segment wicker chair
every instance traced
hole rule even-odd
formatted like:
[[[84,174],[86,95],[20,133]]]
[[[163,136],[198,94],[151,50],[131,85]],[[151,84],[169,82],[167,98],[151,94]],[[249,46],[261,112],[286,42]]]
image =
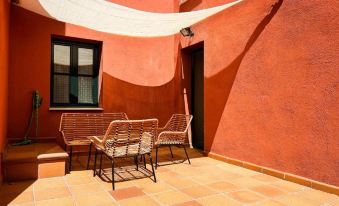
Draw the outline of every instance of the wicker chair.
[[[111,122],[104,136],[95,136],[91,137],[91,140],[94,144],[96,149],[95,154],[95,158],[93,172],[93,176],[95,176],[97,172],[96,169],[96,161],[98,152],[101,152],[99,175],[101,177],[102,167],[102,154],[104,154],[111,160],[112,166],[112,186],[113,190],[115,189],[114,168],[114,160],[117,158],[133,157],[138,169],[138,156],[142,156],[145,161],[145,155],[148,155],[152,167],[152,171],[147,171],[152,172],[154,178],[154,182],[156,182],[156,177],[151,154],[154,144],[154,138],[156,137],[158,125],[158,119],[148,119],[146,120],[119,120]],[[146,170],[146,165],[144,160],[144,165]]]
[[[70,147],[69,171],[71,171],[72,163],[72,154],[73,146],[90,145],[87,164],[87,169],[89,169],[89,165],[91,153],[91,146],[92,146],[91,142],[88,138],[89,136],[100,135],[104,135],[110,123],[115,120],[124,120],[129,119],[125,113],[63,113],[61,117],[60,125],[59,130],[64,140],[65,144],[65,151],[67,151],[67,147]]]
[[[160,128],[158,130],[158,135],[157,139],[155,143],[156,149],[156,159],[155,168],[159,167],[158,166],[158,148],[162,146],[169,146],[170,152],[171,152],[171,156],[173,159],[173,155],[172,151],[171,146],[179,146],[183,147],[189,164],[191,164],[185,147],[188,143],[188,130],[193,117],[192,115],[178,114],[173,114],[172,116],[165,126],[166,127]]]

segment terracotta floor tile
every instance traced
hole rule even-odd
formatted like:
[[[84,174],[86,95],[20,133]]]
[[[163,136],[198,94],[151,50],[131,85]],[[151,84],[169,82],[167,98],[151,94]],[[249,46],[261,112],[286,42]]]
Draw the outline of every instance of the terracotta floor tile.
[[[78,206],[85,206],[102,205],[106,205],[104,204],[113,205],[118,205],[110,195],[108,192],[97,192],[97,193],[82,195],[73,196]]]
[[[206,173],[208,174],[205,174],[199,175],[192,177],[192,179],[200,184],[206,184],[218,181],[222,179],[221,177],[216,175],[210,174]]]
[[[78,195],[89,194],[94,193],[100,191],[104,191],[104,189],[102,185],[100,183],[94,182],[95,183],[85,184],[84,184],[72,186],[69,187],[70,191],[73,195]]]
[[[304,205],[339,206],[339,197],[312,189],[240,167],[229,164],[206,157],[201,157],[201,154],[190,150],[189,152],[192,162],[191,166],[186,162],[174,165],[170,160],[168,152],[165,148],[160,161],[168,161],[169,165],[159,167],[156,173],[159,182],[155,183],[143,173],[143,169],[136,171],[133,161],[118,160],[115,170],[117,180],[122,178],[118,174],[126,181],[116,182],[116,189],[113,196],[109,193],[112,191],[110,162],[105,160],[105,173],[101,178],[92,176],[92,171],[86,169],[87,156],[74,157],[74,171],[61,178],[49,178],[9,184],[5,183],[0,188],[0,205],[34,205],[33,196],[34,189],[37,206],[46,205],[50,206],[57,205],[74,205],[81,206],[94,205],[99,206],[118,205],[122,206],[127,205],[140,206],[165,205],[190,206],[213,205],[224,206],[241,204],[255,206],[287,206]],[[175,159],[184,159],[179,148],[175,152]],[[144,177],[139,180],[132,176]],[[128,191],[130,187],[138,191]],[[148,169],[152,168],[147,164]]]
[[[172,190],[172,187],[168,184],[161,182],[153,183],[155,182],[148,182],[147,184],[137,185],[142,191],[148,194],[150,194],[162,192]]]
[[[59,177],[57,178],[51,178],[41,179],[37,180],[34,184],[34,189],[35,191],[58,187],[66,187],[66,183],[64,179]]]
[[[229,172],[231,172],[237,174],[241,174],[243,176],[252,176],[256,175],[261,174],[261,173],[251,170],[243,168],[244,167],[236,166],[231,164],[225,163],[220,163],[222,164],[218,164],[217,167],[221,168]]]
[[[26,203],[14,204],[9,204],[5,206],[35,206],[34,202],[28,202],[30,203]]]
[[[32,203],[33,201],[33,192],[31,191],[24,191],[26,192],[18,193],[12,193],[0,195],[0,205],[17,204],[28,203]]]
[[[3,183],[0,187],[0,195],[12,193],[19,193],[23,192],[32,191],[33,189],[33,185],[34,181],[23,181],[21,182]]]
[[[330,206],[339,206],[339,198],[337,198],[337,200],[328,204]]]
[[[131,187],[122,189],[118,189],[110,192],[110,193],[114,198],[116,200],[121,200],[130,198],[139,196],[143,196],[145,194],[140,188],[133,186],[135,187]]]
[[[286,192],[290,192],[288,193],[300,191],[304,188],[304,186],[294,183],[282,180],[280,181],[276,181],[278,182],[271,183],[271,185],[277,187],[277,188]]]
[[[170,191],[157,194],[154,197],[160,202],[165,205],[171,205],[185,202],[190,201],[193,199],[189,196],[179,191],[173,191],[175,190],[171,191]]]
[[[204,197],[205,196],[216,194],[217,192],[212,191],[212,190],[205,186],[199,185],[198,186],[194,186],[182,189],[181,191],[190,196],[194,198]]]
[[[119,201],[119,204],[122,206],[137,206],[135,205],[144,206],[157,206],[161,205],[156,202],[156,201],[149,197],[144,195],[145,196],[141,196],[132,198],[125,199],[121,201]]]
[[[335,201],[338,196],[337,196],[333,194],[326,193],[318,190],[312,189],[308,189],[306,190],[299,193],[297,193],[301,196],[311,200],[320,204],[322,203],[326,203]]]
[[[61,198],[70,196],[71,194],[68,189],[67,187],[56,187],[54,188],[50,188],[42,190],[35,191],[35,200],[38,201],[50,199],[55,198]]]
[[[217,175],[219,176],[221,180],[234,180],[242,177],[244,176],[239,173],[236,173],[225,171]]]
[[[186,202],[173,205],[171,206],[203,206],[201,204],[194,200],[192,201]]]
[[[243,203],[252,203],[260,201],[265,199],[264,197],[260,197],[260,196],[252,192],[248,191],[236,191],[238,192],[234,192],[227,194],[230,198],[231,197],[236,200]]]
[[[89,177],[75,177],[73,178],[67,178],[66,180],[68,185],[72,186],[75,185],[87,184],[91,183],[96,182],[95,178]]]
[[[219,206],[223,205],[232,206],[241,206],[241,204],[234,200],[229,197],[227,197],[223,195],[212,195],[214,196],[210,196],[196,200],[204,206]]]
[[[267,185],[261,185],[263,186],[259,186],[251,188],[250,189],[265,196],[270,197],[274,197],[285,194],[286,193],[280,190],[275,187],[274,187]]]
[[[252,205],[255,206],[288,206],[286,205],[273,200],[265,200],[265,201],[254,204]]]
[[[178,189],[179,189],[187,187],[194,186],[198,185],[198,184],[190,179],[186,178],[178,178],[175,177],[171,178],[167,180],[165,180],[165,182]]]
[[[236,179],[232,181],[232,183],[238,186],[246,188],[250,188],[263,185],[264,183],[261,181],[254,179],[250,177],[241,177],[243,178]]]
[[[175,172],[171,171],[167,171],[169,172],[157,173],[156,171],[156,175],[157,179],[166,181],[167,180],[172,179],[178,177],[179,174]]]
[[[278,198],[275,198],[275,200],[281,203],[286,205],[307,206],[315,206],[320,204],[301,196],[298,194],[294,194],[292,195],[284,195]]]
[[[218,182],[212,183],[205,185],[211,188],[220,192],[227,192],[239,190],[242,188],[240,187],[235,185],[229,182],[223,181]]]
[[[269,175],[263,174],[257,174],[259,175],[255,175],[251,177],[257,180],[269,183],[270,182],[274,182],[282,180],[280,179]]]
[[[71,197],[64,197],[66,198],[61,198],[51,199],[47,200],[39,201],[36,202],[36,206],[62,206],[60,205],[65,206],[74,206],[75,204],[75,203]]]
[[[115,182],[115,188],[118,189],[122,189],[135,186],[133,183],[135,181],[124,181],[120,182]],[[101,180],[97,182],[99,182],[99,184],[101,184],[105,189],[106,190],[111,191],[112,189],[112,183],[110,182],[105,182]]]

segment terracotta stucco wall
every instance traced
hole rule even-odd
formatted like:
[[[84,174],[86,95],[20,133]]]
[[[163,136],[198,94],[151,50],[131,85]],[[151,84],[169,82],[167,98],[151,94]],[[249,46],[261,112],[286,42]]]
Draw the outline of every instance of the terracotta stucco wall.
[[[8,45],[9,31],[9,11],[10,13],[9,4],[8,0],[4,0],[0,2],[0,98],[0,153],[1,155],[6,141],[7,133],[7,112],[8,80],[8,72],[9,64],[8,57],[9,53],[8,49],[9,49]],[[1,157],[0,158],[0,184],[2,180]]]
[[[339,186],[339,161],[338,157],[339,149],[339,113],[338,94],[339,64],[339,24],[339,1],[325,0],[298,1],[292,0],[244,0],[240,5],[216,15],[192,27],[195,35],[190,41],[186,38],[182,38],[181,45],[185,47],[204,40],[205,55],[205,149],[218,154],[296,174],[305,177]],[[204,0],[197,2],[192,0],[180,7],[182,11],[206,8],[228,2],[227,0],[211,1]]]
[[[50,87],[50,64],[51,34],[103,41],[102,49],[101,68],[102,77],[101,104],[105,112],[126,112],[130,118],[139,118],[158,117],[162,125],[178,107],[176,102],[178,88],[174,82],[179,78],[176,71],[178,67],[176,63],[178,51],[174,43],[176,36],[157,38],[135,38],[123,36],[117,36],[98,32],[73,25],[67,24],[43,17],[13,5],[11,9],[11,53],[10,57],[11,67],[9,78],[9,90],[10,94],[9,101],[9,118],[8,134],[9,138],[19,138],[23,136],[28,122],[31,109],[31,94],[34,89],[38,89],[43,97],[43,102],[40,112],[40,122],[39,137],[53,137],[58,136],[58,127],[62,111],[49,111]],[[133,3],[135,9],[143,9],[145,4],[154,5],[149,11],[166,12],[172,12],[179,9],[178,4],[172,3],[168,8],[168,3],[156,6],[152,0],[136,3],[131,0],[123,3],[128,4]],[[154,10],[153,7],[159,10]]]

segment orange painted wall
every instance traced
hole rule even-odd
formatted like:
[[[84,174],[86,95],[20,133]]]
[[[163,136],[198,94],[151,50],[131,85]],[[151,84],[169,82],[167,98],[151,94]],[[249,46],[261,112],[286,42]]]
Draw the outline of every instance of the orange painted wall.
[[[339,186],[339,129],[339,109],[338,98],[339,60],[338,56],[339,50],[339,2],[330,0],[312,0],[304,1],[286,0],[282,1],[274,0],[244,0],[240,5],[216,15],[192,27],[195,35],[192,39],[182,38],[181,43],[183,48],[204,40],[205,59],[205,149],[218,154],[292,173],[316,180]],[[198,1],[191,0],[181,7],[181,12],[209,7],[232,1],[225,0],[211,1],[206,0]]]
[[[56,34],[98,40],[103,42],[101,66],[103,74],[102,105],[106,112],[125,111],[132,118],[158,117],[162,125],[172,113],[184,110],[182,89],[186,83],[181,81],[179,49],[203,41],[205,50],[205,149],[212,152],[303,176],[339,186],[338,137],[338,49],[338,3],[330,0],[318,0],[304,1],[284,0],[272,7],[279,0],[245,0],[240,5],[216,15],[194,26],[195,36],[190,40],[176,36],[157,38],[134,38],[101,33],[48,19],[14,6],[11,9],[11,21],[9,98],[8,137],[22,137],[29,118],[31,91],[39,88],[44,99],[40,114],[41,129],[40,136],[56,136],[61,112],[49,112],[50,64],[50,34]],[[126,1],[114,0],[116,2],[139,9],[158,12],[178,11],[178,1],[174,1],[170,7],[168,3],[160,4],[152,0],[142,2],[133,0]],[[182,11],[206,8],[228,2],[233,0],[190,0],[181,7]]]
[[[12,5],[11,10],[11,37],[10,41],[11,53],[10,57],[11,67],[9,78],[9,103],[8,132],[9,138],[18,138],[23,137],[27,126],[31,109],[31,94],[34,89],[38,89],[43,97],[43,102],[40,112],[40,124],[39,137],[52,137],[59,136],[58,127],[62,111],[49,111],[50,87],[50,62],[51,34],[103,41],[102,49],[101,68],[102,76],[101,105],[105,112],[126,112],[130,118],[142,118],[157,117],[162,125],[178,107],[176,99],[179,91],[175,83],[179,78],[177,70],[178,66],[177,61],[178,50],[174,43],[178,41],[175,36],[156,38],[135,38],[123,36],[119,36],[98,32],[81,27],[56,21],[33,13],[19,7]],[[157,6],[155,11],[172,11],[176,7],[177,12],[180,5],[172,3],[171,8],[166,4]],[[153,0],[136,3],[133,8],[143,9],[145,4],[155,5]],[[135,3],[135,1],[123,1],[127,4]]]
[[[5,0],[0,2],[0,98],[0,153],[2,154],[4,146],[6,142],[7,132],[7,108],[8,104],[7,100],[8,92],[8,78],[9,60],[8,62],[9,54],[9,50],[8,52],[9,46],[9,15],[10,11],[9,2]],[[0,182],[1,184],[2,178],[1,155],[0,156]]]

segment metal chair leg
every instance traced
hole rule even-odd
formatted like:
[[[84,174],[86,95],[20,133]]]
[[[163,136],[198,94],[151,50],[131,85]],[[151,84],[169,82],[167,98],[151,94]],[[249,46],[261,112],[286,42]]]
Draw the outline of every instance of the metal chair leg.
[[[138,156],[135,156],[134,159],[134,161],[136,165],[136,169],[138,172],[139,167],[138,169]]]
[[[70,146],[70,150],[69,163],[69,174],[71,172],[72,164],[72,146]]]
[[[101,177],[102,169],[102,160],[103,154],[101,151],[100,160],[100,164],[99,177]]]
[[[88,171],[89,167],[91,154],[91,150],[92,146],[93,143],[91,142],[89,146],[89,150],[88,157],[87,166],[86,168]]]
[[[115,190],[115,184],[114,171],[114,159],[112,159],[112,189]]]
[[[185,145],[183,147],[188,161],[189,163],[190,165],[191,163],[189,157],[187,153]]]
[[[96,148],[95,153],[94,161],[93,172],[93,177],[97,176],[96,175],[96,168],[97,154],[98,152]]]
[[[171,145],[169,145],[169,147],[172,159],[174,158],[173,153],[171,147]]]
[[[155,173],[155,169],[154,169],[152,157],[151,153],[147,155],[149,155],[149,157],[150,163],[152,167],[152,171],[154,179],[155,184],[157,181]]]
[[[142,155],[144,166],[146,170],[146,160],[145,155]]]
[[[158,146],[156,146],[156,158],[155,165],[155,169],[157,169],[158,165]]]

